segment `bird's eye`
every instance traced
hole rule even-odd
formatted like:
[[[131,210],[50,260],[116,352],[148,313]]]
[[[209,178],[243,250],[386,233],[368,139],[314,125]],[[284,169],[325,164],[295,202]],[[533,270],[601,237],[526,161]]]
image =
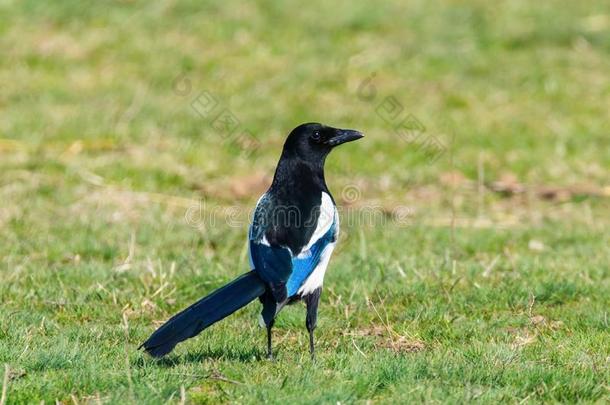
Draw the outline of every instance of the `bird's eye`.
[[[311,134],[311,138],[315,141],[319,141],[320,139],[320,132],[318,131],[314,131],[312,135]]]

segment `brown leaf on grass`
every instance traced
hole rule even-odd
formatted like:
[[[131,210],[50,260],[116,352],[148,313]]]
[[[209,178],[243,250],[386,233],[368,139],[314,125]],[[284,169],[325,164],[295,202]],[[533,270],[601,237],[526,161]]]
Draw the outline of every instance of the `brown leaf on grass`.
[[[573,196],[573,191],[567,188],[554,187],[550,186],[542,186],[536,190],[536,194],[540,199],[554,201],[564,202],[570,200]]]
[[[559,320],[557,321],[551,321],[550,323],[550,327],[552,330],[556,330],[561,329],[564,327],[564,322]]]
[[[530,322],[537,327],[544,327],[551,330],[551,331],[555,331],[564,328],[564,322],[560,320],[548,320],[543,316],[537,315],[530,318]]]
[[[367,336],[378,337],[386,335],[388,331],[386,327],[379,325],[375,325],[371,327],[364,329],[359,329],[354,331],[350,331],[344,334],[352,336],[358,336],[363,337]]]
[[[20,369],[14,370],[16,369],[11,369],[10,368],[8,377],[9,381],[12,381],[17,380],[26,376],[27,372],[26,371],[22,369]]]
[[[540,315],[537,315],[530,318],[531,323],[535,325],[540,325],[545,323],[546,321],[545,317]]]
[[[381,342],[381,346],[391,350],[396,353],[412,353],[421,351],[425,349],[426,347],[424,342],[419,340],[413,340],[407,339],[404,335],[394,339],[389,339],[383,342]]]
[[[262,172],[257,172],[250,175],[234,178],[231,180],[229,188],[234,197],[239,198],[258,196],[266,191],[270,185],[272,179],[266,174]]]
[[[526,190],[526,186],[519,182],[516,176],[512,173],[508,172],[503,172],[499,179],[491,183],[489,187],[492,190],[498,193],[502,194],[506,196],[511,196],[517,194],[523,194]]]
[[[392,351],[396,353],[409,353],[418,352],[423,350],[427,347],[423,341],[416,339],[411,339],[403,335],[400,335],[384,326],[379,325],[375,325],[365,329],[361,329],[347,333],[345,335],[364,337],[371,337],[375,339],[375,345]]]
[[[471,183],[472,181],[470,180],[460,172],[456,170],[445,172],[439,175],[439,180],[442,185],[457,188],[464,185]]]
[[[152,323],[155,327],[156,328],[157,328],[164,324],[167,320],[153,320]]]
[[[521,194],[528,192],[540,199],[544,200],[561,202],[568,201],[576,197],[606,197],[610,196],[610,190],[606,187],[600,187],[595,185],[585,184],[579,184],[564,186],[541,185],[537,186],[526,185],[520,182],[516,176],[510,172],[506,172],[501,175],[499,179],[490,183],[487,187],[493,191],[508,197]]]
[[[576,197],[606,197],[610,195],[605,188],[592,185],[579,184],[564,187],[544,186],[539,187],[536,191],[537,196],[542,199],[556,201],[566,201]]]
[[[515,338],[513,344],[514,347],[521,347],[529,345],[533,343],[537,340],[537,336],[535,333],[533,334],[526,330],[523,330],[515,336]]]
[[[258,197],[267,190],[271,183],[272,179],[268,174],[261,172],[255,172],[251,174],[243,176],[236,176],[220,182],[201,184],[193,184],[191,188],[201,191],[206,197],[210,197],[231,200],[248,198],[249,197]]]
[[[157,309],[157,305],[147,298],[146,298],[142,301],[141,306],[142,312],[153,312]]]

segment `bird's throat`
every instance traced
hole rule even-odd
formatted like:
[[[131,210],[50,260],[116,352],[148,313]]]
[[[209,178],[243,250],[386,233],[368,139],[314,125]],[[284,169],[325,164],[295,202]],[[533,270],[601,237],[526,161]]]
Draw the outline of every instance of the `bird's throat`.
[[[290,185],[304,191],[327,191],[324,173],[324,159],[317,163],[312,163],[296,157],[292,157],[289,159],[281,159],[277,166],[271,188],[283,187]]]

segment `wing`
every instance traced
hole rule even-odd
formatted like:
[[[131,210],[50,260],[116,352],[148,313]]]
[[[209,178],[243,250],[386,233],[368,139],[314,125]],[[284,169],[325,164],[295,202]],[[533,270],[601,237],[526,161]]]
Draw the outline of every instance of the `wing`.
[[[276,226],[278,222],[274,212],[275,207],[270,197],[266,194],[261,197],[257,203],[249,233],[249,248],[251,268],[258,273],[270,288],[275,300],[281,302],[296,294],[320,264],[324,264],[320,278],[319,284],[321,284],[323,273],[337,238],[339,225],[337,212],[333,201],[329,194],[322,192],[319,212],[314,213],[311,218],[315,218],[315,228],[308,241],[297,247],[299,251],[295,253],[288,246],[277,241],[290,241],[290,235],[286,227]],[[284,208],[278,206],[278,211]]]
[[[307,294],[310,289],[314,289],[321,285],[325,270],[333,250],[338,234],[339,228],[338,215],[336,209],[332,200],[328,194],[323,193],[318,222],[316,229],[310,241],[298,256],[292,258],[292,273],[287,282],[287,290],[288,298],[298,293],[302,293]],[[307,288],[303,288],[307,284],[313,284]],[[315,274],[317,280],[313,280]]]
[[[285,301],[288,295],[287,294],[286,284],[292,272],[292,256],[289,249],[283,247],[279,247],[267,245],[250,240],[250,255],[254,269],[269,287],[276,301],[281,302]]]
[[[267,226],[270,222],[270,218],[273,208],[273,204],[269,197],[265,194],[260,198],[255,210],[249,233],[249,251],[251,268],[256,271],[269,287],[276,301],[281,302],[285,301],[287,297],[286,283],[292,271],[292,252],[286,247],[278,245],[270,245],[265,234],[269,231]]]

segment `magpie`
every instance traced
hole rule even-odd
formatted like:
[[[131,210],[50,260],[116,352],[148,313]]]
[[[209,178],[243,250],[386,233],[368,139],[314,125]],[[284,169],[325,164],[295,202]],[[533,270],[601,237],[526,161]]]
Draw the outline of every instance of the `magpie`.
[[[271,186],[260,198],[253,213],[248,235],[250,271],[210,294],[174,316],[154,332],[140,347],[154,357],[161,357],[169,353],[180,342],[197,335],[205,329],[258,298],[262,305],[261,317],[267,332],[267,356],[272,359],[272,329],[276,316],[285,305],[304,300],[306,307],[306,327],[309,333],[310,356],[314,359],[314,331],[316,327],[318,306],[321,294],[324,275],[337,240],[339,231],[339,218],[334,200],[326,184],[324,169],[326,157],[336,146],[364,137],[359,131],[339,129],[317,123],[305,123],[290,132],[284,144]]]

